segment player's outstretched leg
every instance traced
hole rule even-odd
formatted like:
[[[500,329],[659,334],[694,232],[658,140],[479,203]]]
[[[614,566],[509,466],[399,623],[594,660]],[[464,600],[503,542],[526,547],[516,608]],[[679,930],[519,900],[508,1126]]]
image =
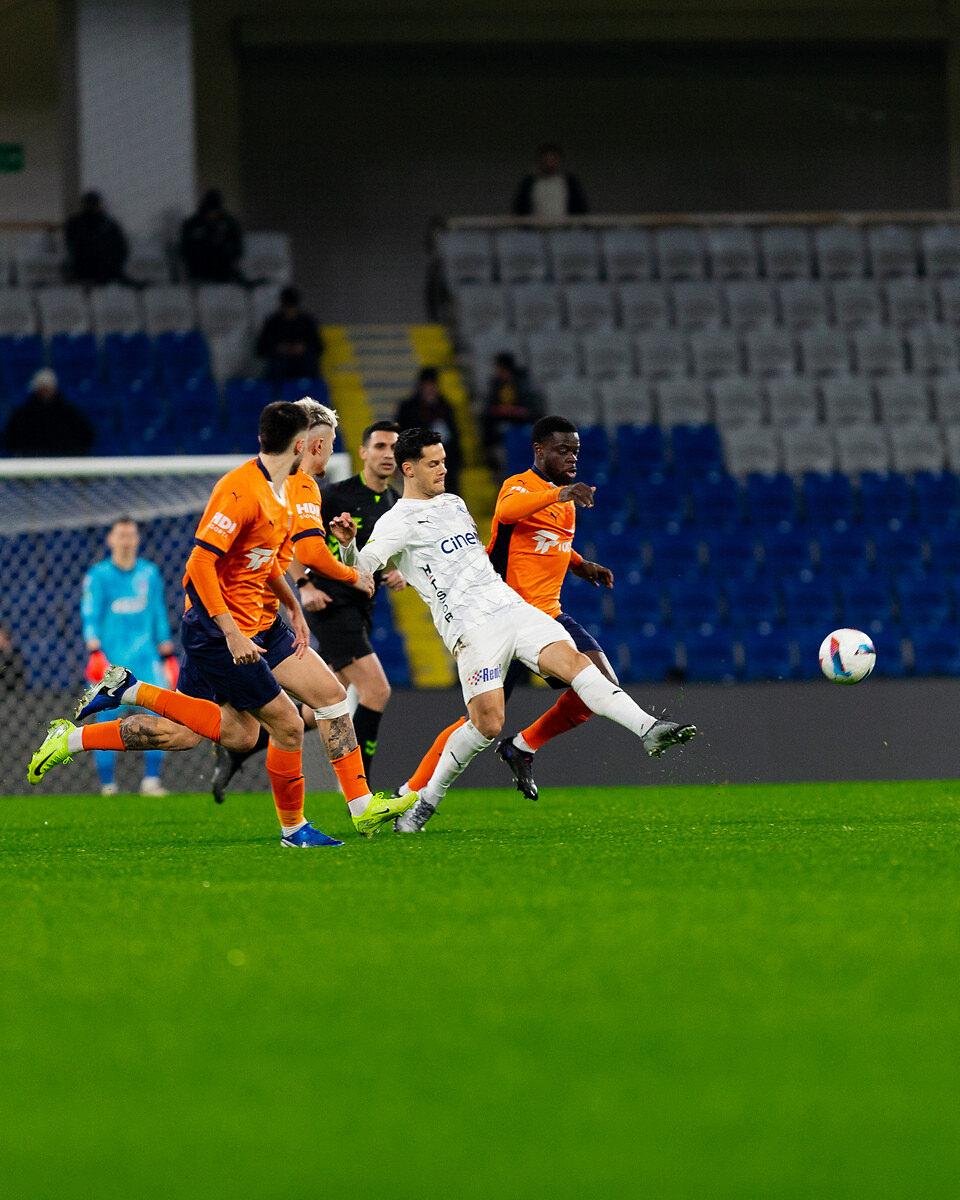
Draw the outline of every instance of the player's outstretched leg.
[[[405,783],[401,784],[394,794],[399,797],[412,792],[420,792],[427,786],[435,771],[447,742],[452,734],[467,722],[468,717],[462,717],[443,730],[437,736],[411,776]]]
[[[51,722],[44,740],[32,757],[28,768],[27,779],[30,784],[36,785],[54,766],[72,763],[72,754],[68,740],[71,732],[79,732],[71,721],[59,717]]]
[[[471,719],[451,732],[432,777],[409,812],[394,822],[394,830],[399,833],[419,833],[435,813],[450,787],[476,756],[492,743],[494,737],[487,737],[477,729]],[[502,718],[502,692],[500,692],[501,702],[501,722]]]
[[[81,721],[97,713],[127,705],[142,707],[183,726],[201,736],[219,742],[223,717],[220,707],[211,701],[196,698],[139,681],[126,667],[112,664],[98,682],[90,684],[83,692],[75,708],[74,718]],[[160,748],[152,746],[136,748]]]

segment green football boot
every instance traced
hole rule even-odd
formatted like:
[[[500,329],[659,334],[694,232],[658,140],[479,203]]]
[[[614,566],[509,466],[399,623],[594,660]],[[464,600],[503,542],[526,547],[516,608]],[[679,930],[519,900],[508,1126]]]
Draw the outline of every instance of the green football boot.
[[[68,734],[77,727],[68,719],[56,719],[50,723],[47,735],[39,748],[32,757],[28,768],[27,779],[30,784],[36,785],[52,767],[72,762],[72,756],[68,748]]]
[[[402,796],[390,796],[383,792],[374,794],[365,812],[352,818],[355,829],[361,836],[369,838],[374,836],[383,825],[396,819],[415,805],[419,797],[419,793],[411,791]]]

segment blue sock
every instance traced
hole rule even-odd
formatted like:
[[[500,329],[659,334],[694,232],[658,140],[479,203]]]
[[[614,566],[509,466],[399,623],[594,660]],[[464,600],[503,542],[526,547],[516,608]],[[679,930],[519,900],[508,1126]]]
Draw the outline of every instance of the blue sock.
[[[147,777],[159,778],[164,756],[164,752],[159,750],[149,750],[144,752],[144,764],[145,762],[144,776]]]
[[[101,787],[114,783],[115,777],[115,769],[116,751],[108,750],[95,750],[94,754],[95,764]]]

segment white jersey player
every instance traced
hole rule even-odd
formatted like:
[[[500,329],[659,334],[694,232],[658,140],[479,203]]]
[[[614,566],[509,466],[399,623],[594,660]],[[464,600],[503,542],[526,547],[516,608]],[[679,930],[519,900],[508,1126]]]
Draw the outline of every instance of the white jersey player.
[[[395,447],[396,463],[404,478],[404,496],[379,521],[359,555],[352,537],[355,530],[349,517],[331,519],[330,527],[344,546],[343,560],[372,573],[393,563],[430,608],[434,624],[456,661],[469,720],[451,735],[432,778],[414,807],[394,824],[398,832],[417,832],[428,822],[450,786],[471,760],[499,735],[504,719],[503,679],[512,659],[518,659],[532,671],[567,682],[594,713],[610,718],[640,737],[647,753],[653,756],[694,736],[696,727],[660,720],[645,712],[578,650],[562,625],[525,601],[495,572],[463,499],[444,492],[445,454],[438,432],[411,428],[400,435]]]

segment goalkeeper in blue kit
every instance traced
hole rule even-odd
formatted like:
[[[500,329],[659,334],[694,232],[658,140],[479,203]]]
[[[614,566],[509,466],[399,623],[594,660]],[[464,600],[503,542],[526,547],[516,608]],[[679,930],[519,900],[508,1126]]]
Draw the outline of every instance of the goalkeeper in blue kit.
[[[92,566],[84,577],[81,608],[83,635],[89,656],[86,673],[89,682],[98,682],[109,663],[124,663],[143,682],[175,688],[177,667],[160,572],[154,563],[139,557],[139,531],[135,520],[123,516],[112,523],[106,541],[110,556]],[[145,768],[140,790],[144,795],[165,796],[160,779],[163,751],[144,751]],[[96,750],[95,759],[102,795],[116,795],[115,769],[116,751]],[[115,711],[103,715],[116,719]]]

